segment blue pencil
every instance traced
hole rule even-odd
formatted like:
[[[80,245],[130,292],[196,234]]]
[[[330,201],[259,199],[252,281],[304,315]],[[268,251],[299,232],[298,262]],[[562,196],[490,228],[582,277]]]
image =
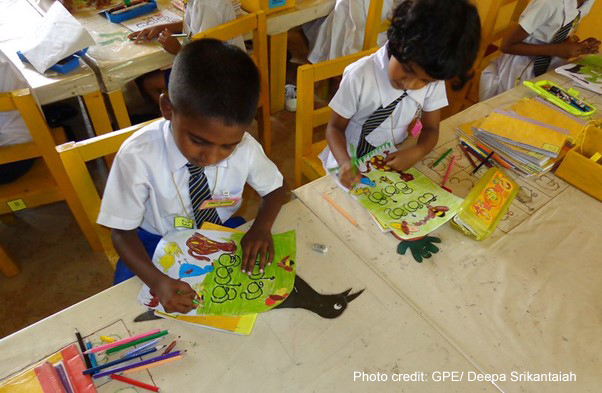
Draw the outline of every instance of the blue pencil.
[[[156,351],[163,347],[157,347],[151,348],[146,350],[139,353],[132,354],[132,355],[115,360],[102,365],[97,366],[89,369],[84,370],[82,373],[85,375],[95,374],[99,371],[105,368],[121,363],[143,356]]]
[[[94,354],[91,353],[87,356],[89,356],[91,365],[93,367],[97,367],[97,365],[98,365]],[[86,349],[88,349],[88,350],[92,348],[92,343],[90,342],[86,342]]]

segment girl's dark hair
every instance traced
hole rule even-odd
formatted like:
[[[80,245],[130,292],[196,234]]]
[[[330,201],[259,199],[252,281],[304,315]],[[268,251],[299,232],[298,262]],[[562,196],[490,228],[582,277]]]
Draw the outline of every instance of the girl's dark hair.
[[[480,19],[476,7],[465,0],[405,0],[392,11],[391,24],[387,32],[389,53],[402,63],[415,62],[432,78],[440,80],[447,80],[454,79],[453,88],[459,91],[472,76],[470,72],[478,51],[481,35]]]
[[[260,90],[260,78],[259,73],[252,59],[242,50],[236,46],[213,39],[203,39],[189,43],[184,46],[175,59],[170,76],[168,90],[173,109],[188,116],[203,116],[220,119],[225,125],[248,125],[252,120],[256,113]]]

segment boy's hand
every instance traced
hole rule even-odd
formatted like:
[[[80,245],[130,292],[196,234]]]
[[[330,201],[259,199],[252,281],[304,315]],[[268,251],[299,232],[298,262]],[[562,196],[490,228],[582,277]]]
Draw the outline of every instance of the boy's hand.
[[[402,171],[406,170],[410,168],[423,157],[421,149],[417,145],[409,148],[391,153],[386,156],[384,163],[396,171]]]
[[[149,28],[144,29],[140,31],[129,34],[128,37],[131,40],[135,40],[136,45],[142,41],[151,41],[159,36],[161,32],[165,30],[165,26],[160,25]]]
[[[599,47],[601,42],[593,37],[590,37],[586,39],[581,42],[587,47],[587,54],[597,54],[599,50]]]
[[[170,313],[171,312],[187,313],[196,308],[192,301],[197,297],[196,292],[192,289],[188,283],[164,276],[153,289],[154,289],[158,297],[166,312]]]
[[[587,54],[597,53],[599,48],[600,42],[594,38],[591,37],[587,39],[582,41],[577,41],[573,39],[569,38],[561,44],[561,50],[559,54],[559,57],[566,59],[574,58],[582,55]]]
[[[181,50],[181,45],[179,41],[174,37],[172,37],[172,32],[165,28],[159,35],[157,40],[167,52],[175,55]]]
[[[243,249],[243,255],[241,269],[243,273],[252,274],[258,255],[260,259],[259,270],[263,272],[264,267],[272,263],[274,255],[274,248],[272,235],[270,230],[256,227],[251,227],[241,240],[241,244]]]
[[[338,176],[341,183],[346,187],[350,189],[354,187],[361,179],[361,175],[357,169],[357,168],[354,169],[351,161],[347,161],[340,166],[340,170]]]

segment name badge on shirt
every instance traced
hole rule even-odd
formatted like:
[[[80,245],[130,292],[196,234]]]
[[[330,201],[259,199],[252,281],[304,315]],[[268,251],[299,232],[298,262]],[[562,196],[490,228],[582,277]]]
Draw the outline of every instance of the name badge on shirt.
[[[201,210],[206,209],[217,208],[230,207],[235,205],[240,199],[241,198],[225,198],[223,199],[209,199],[202,202],[199,208]]]
[[[184,217],[180,216],[176,216],[174,219],[174,227],[177,228],[184,228],[193,229],[195,225],[195,224],[194,220]]]

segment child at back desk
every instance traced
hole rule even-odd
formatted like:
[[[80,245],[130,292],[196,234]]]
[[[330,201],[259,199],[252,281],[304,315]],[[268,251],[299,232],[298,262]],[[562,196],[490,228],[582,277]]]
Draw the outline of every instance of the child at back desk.
[[[358,158],[368,153],[378,146],[388,141],[398,145],[407,137],[409,124],[420,118],[423,126],[416,146],[395,152],[386,157],[386,164],[396,170],[407,170],[432,150],[437,143],[441,108],[447,105],[444,80],[458,78],[457,88],[462,86],[474,61],[480,40],[480,22],[476,8],[465,0],[405,0],[393,12],[392,23],[387,33],[389,41],[375,53],[352,64],[345,69],[340,87],[329,105],[333,110],[326,132],[328,145],[320,156],[327,171],[338,165],[340,169],[339,178],[342,184],[350,188],[360,180],[360,174],[355,173],[350,157],[353,153],[351,145],[355,147]]]
[[[520,16],[519,22],[502,42],[501,49],[503,55],[490,63],[481,74],[479,89],[479,100],[485,100],[510,89],[524,81],[542,75],[549,69],[554,69],[563,64],[564,60],[586,54],[597,53],[600,42],[592,37],[582,41],[572,35],[575,31],[580,20],[589,13],[595,0],[532,0]]]
[[[200,227],[204,221],[228,225],[227,221],[240,206],[243,189],[246,182],[260,194],[262,200],[255,222],[242,239],[243,256],[242,271],[251,274],[255,266],[256,257],[261,256],[260,270],[273,258],[272,226],[284,199],[283,177],[273,163],[266,157],[260,144],[245,131],[250,125],[256,111],[259,94],[259,73],[251,58],[239,48],[216,40],[204,39],[187,44],[176,57],[171,75],[168,94],[160,96],[161,110],[165,119],[156,121],[138,131],[125,141],[117,154],[108,178],[97,222],[112,229],[113,244],[121,258],[117,266],[116,281],[131,277],[135,273],[152,289],[168,312],[175,311],[185,313],[193,309],[194,292],[187,283],[169,278],[152,265],[151,257],[161,237],[173,230]],[[233,205],[215,209],[200,209],[202,202],[211,199],[230,201]]]
[[[231,0],[188,0],[185,4],[185,12],[183,21],[160,25],[129,34],[129,38],[137,44],[150,41],[156,39],[167,52],[176,55],[182,48],[179,40],[171,35],[177,33],[194,34],[204,31],[235,19],[236,15]],[[138,84],[143,94],[147,96],[158,105],[161,93],[166,90],[169,77],[170,70],[158,70],[139,77]],[[229,42],[245,49],[244,42],[241,37],[237,37]],[[189,39],[185,37],[184,42],[188,43]]]

